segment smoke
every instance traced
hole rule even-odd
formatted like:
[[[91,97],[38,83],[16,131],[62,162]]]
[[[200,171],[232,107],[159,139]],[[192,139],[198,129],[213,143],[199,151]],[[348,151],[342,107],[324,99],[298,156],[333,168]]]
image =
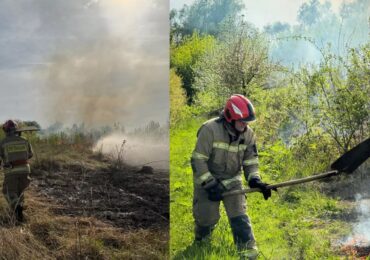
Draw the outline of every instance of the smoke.
[[[355,48],[369,41],[370,25],[369,27],[370,7],[370,0],[307,0],[293,1],[289,0],[279,1],[263,0],[265,1],[248,1],[244,0],[245,9],[240,11],[245,14],[246,20],[258,28],[263,28],[271,43],[270,56],[273,60],[278,61],[284,65],[297,67],[309,63],[319,64],[322,59],[321,50],[327,49],[330,44],[330,50],[333,54],[346,56],[348,48]],[[195,6],[197,2],[193,0],[178,0],[176,1],[171,1],[171,8],[180,9],[185,3],[189,6]],[[307,41],[308,38],[315,43],[315,45]],[[189,13],[190,8],[184,10]],[[221,9],[221,14],[226,11]]]
[[[57,121],[68,124],[83,122],[90,126],[99,126],[115,122],[122,122],[133,127],[151,120],[166,122],[168,117],[168,79],[169,47],[168,2],[163,0],[137,1],[99,0],[67,0],[63,1],[29,0],[12,1],[6,0],[0,2],[0,21],[3,26],[0,30],[0,71],[2,82],[0,102],[2,110],[1,119],[12,117],[37,121],[44,125],[49,125]]]
[[[355,48],[368,42],[368,36],[370,32],[369,22],[370,10],[370,0],[356,0],[349,2],[343,1],[338,12],[334,11],[332,5],[328,2],[321,3],[317,0],[302,4],[300,9],[297,14],[297,18],[300,24],[288,28],[287,25],[283,31],[277,31],[282,28],[278,26],[279,22],[265,27],[265,31],[270,35],[273,43],[270,53],[271,57],[285,65],[295,65],[309,63],[314,63],[318,64],[322,58],[320,51],[330,48],[331,53],[341,56],[346,56],[348,48]],[[307,41],[303,38],[310,39],[314,44]],[[336,10],[338,4],[334,2],[336,6]]]
[[[163,115],[157,117],[159,111],[155,111],[155,102],[165,98],[164,90],[168,88],[163,82],[163,65],[154,60],[149,64],[138,55],[130,53],[130,46],[126,47],[123,41],[112,39],[106,39],[91,46],[87,46],[70,53],[59,54],[53,57],[53,61],[48,70],[47,84],[44,89],[49,98],[46,106],[52,109],[45,112],[48,119],[64,122],[84,122],[88,125],[103,125],[122,120],[135,124],[147,121],[153,118],[163,121]]]
[[[123,157],[123,161],[128,164],[138,166],[148,165],[154,168],[163,169],[168,169],[169,165],[169,146],[168,139],[158,140],[154,140],[154,138],[146,138],[130,136],[124,135],[119,133],[115,133],[99,140],[96,144],[94,148],[94,152],[102,152],[102,153],[117,159],[118,154],[122,147]]]
[[[352,231],[354,235],[364,238],[370,243],[370,199],[363,198],[360,194],[356,194],[356,202],[357,206],[356,207],[356,211],[358,214],[358,219],[357,223],[355,223],[353,227],[353,231]]]
[[[344,192],[344,196],[348,197],[347,193],[352,194],[352,198],[354,198],[354,213],[356,217],[355,221],[351,224],[352,228],[351,234],[349,235],[340,242],[340,244],[353,246],[354,245],[361,247],[368,247],[370,244],[370,195],[369,190],[370,180],[369,176],[370,170],[370,165],[368,159],[352,174],[352,178],[346,180],[346,182],[350,181],[350,185],[348,185],[348,191],[342,190]]]
[[[338,245],[345,254],[350,255],[355,255],[359,257],[365,257],[369,255],[370,237],[370,199],[364,199],[361,195],[357,194],[356,197],[356,201],[357,205],[356,209],[356,213],[359,214],[356,223],[352,224],[352,232],[349,236],[342,240],[338,241]]]
[[[111,25],[110,30],[101,30],[94,39],[83,42],[76,48],[70,48],[66,51],[58,52],[51,57],[51,64],[48,69],[48,76],[45,91],[49,98],[48,107],[52,108],[47,113],[47,118],[64,122],[69,121],[82,121],[89,125],[103,125],[122,120],[131,125],[135,125],[140,121],[148,121],[153,119],[164,122],[168,114],[166,105],[167,93],[167,67],[167,50],[163,52],[162,48],[168,49],[165,34],[169,32],[164,27],[158,28],[163,25],[163,7],[158,5],[153,1],[151,5],[146,1],[127,2],[123,4],[118,1],[106,1],[100,5],[102,17]],[[91,8],[97,2],[89,2],[87,6]]]

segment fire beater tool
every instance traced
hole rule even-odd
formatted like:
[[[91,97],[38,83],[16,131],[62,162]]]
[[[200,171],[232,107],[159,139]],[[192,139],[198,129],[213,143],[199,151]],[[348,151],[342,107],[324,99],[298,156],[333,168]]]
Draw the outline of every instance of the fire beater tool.
[[[358,167],[370,157],[370,137],[345,153],[334,162],[331,165],[331,171],[319,174],[314,175],[304,178],[292,180],[275,184],[268,185],[267,188],[270,189],[285,187],[299,184],[309,182],[320,179],[322,179],[341,174],[343,173],[350,174],[355,171]],[[249,189],[244,189],[226,192],[222,194],[224,197],[232,195],[252,193],[253,192],[258,192],[262,191],[258,188],[251,188]]]
[[[33,126],[25,126],[27,127],[23,127],[16,130],[17,133],[26,132],[40,131],[41,129],[37,127]]]

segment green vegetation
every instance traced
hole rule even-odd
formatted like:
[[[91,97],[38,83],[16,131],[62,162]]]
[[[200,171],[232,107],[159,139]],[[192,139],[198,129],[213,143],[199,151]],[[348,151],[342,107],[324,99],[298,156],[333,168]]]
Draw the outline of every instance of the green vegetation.
[[[192,101],[194,93],[194,89],[192,87],[194,80],[195,75],[193,67],[205,53],[213,47],[215,40],[212,36],[207,36],[203,37],[199,36],[199,34],[195,32],[194,34],[190,36],[185,38],[181,45],[177,46],[173,44],[171,46],[171,66],[176,68],[176,73],[180,76],[182,80],[182,84],[186,92],[187,97],[189,101]]]
[[[336,43],[341,44],[340,49],[312,34],[305,36],[300,33],[313,31],[324,24],[332,24],[336,28],[338,20],[327,5],[314,1],[303,5],[299,11],[299,26],[292,28],[283,24],[275,24],[260,32],[237,12],[233,21],[223,20],[222,24],[211,32],[206,30],[208,24],[189,26],[188,20],[202,3],[210,9],[217,7],[200,0],[192,6],[183,8],[180,13],[172,13],[171,78],[171,118],[170,149],[171,231],[170,256],[175,259],[230,259],[237,258],[225,212],[213,235],[212,242],[193,245],[192,191],[193,187],[190,157],[196,141],[196,134],[202,122],[216,115],[222,110],[225,100],[233,93],[245,94],[252,101],[257,112],[257,121],[251,125],[257,136],[260,159],[260,171],[264,181],[275,183],[325,172],[336,158],[366,138],[370,130],[370,44],[361,42],[355,46],[342,44],[345,39],[340,35],[336,37]],[[351,227],[347,220],[352,212],[352,205],[336,196],[329,196],[330,183],[315,182],[289,188],[282,188],[267,201],[258,193],[247,195],[248,213],[251,218],[262,259],[329,259],[338,258],[344,254],[338,242],[349,234]],[[302,42],[316,51],[312,54],[316,62],[303,64],[294,55],[294,41]],[[359,0],[349,5],[344,4],[341,18],[346,18],[345,11],[356,13],[365,1]],[[291,39],[289,45],[270,40],[270,35],[277,35]],[[283,52],[286,56],[281,63],[276,60]],[[207,47],[200,47],[207,39],[212,39]],[[284,65],[291,57],[296,64]],[[184,90],[189,102],[184,102]],[[181,77],[183,91],[179,90],[180,82]],[[282,52],[276,56],[278,46]],[[284,52],[287,47],[292,54]],[[179,31],[194,28],[189,32]],[[340,184],[336,183],[335,187],[340,189]],[[334,34],[330,31],[330,40]],[[184,80],[185,76],[192,80]],[[342,180],[345,186],[345,176]]]
[[[319,191],[317,184],[312,184],[286,189],[280,189],[278,193],[273,193],[272,199],[264,201],[262,195],[258,193],[249,194],[247,200],[248,208],[247,212],[251,218],[258,245],[264,257],[268,259],[320,259],[338,256],[335,246],[335,241],[348,233],[350,228],[348,223],[339,217],[346,214],[349,209],[341,202],[327,197]],[[175,259],[191,259],[195,258],[206,259],[238,259],[233,243],[232,236],[224,209],[222,207],[222,218],[214,233],[211,245],[198,246],[193,244],[193,220],[191,212],[192,202],[192,173],[189,159],[196,140],[196,132],[203,119],[199,119],[186,122],[171,131],[170,163],[171,183],[170,188],[171,194],[170,213],[171,211],[170,254]],[[261,152],[261,169],[264,180],[271,183],[290,179],[298,169],[290,164],[291,154],[280,144],[276,144]],[[301,174],[307,175],[311,173],[311,167]]]
[[[245,4],[240,0],[216,0],[218,1],[210,0],[195,0],[191,6],[185,6],[180,11],[172,10],[170,14],[171,24],[171,39],[175,41],[180,40],[182,37],[190,35],[195,31],[205,34],[213,35],[215,36],[219,34],[221,29],[225,23],[231,22],[235,24],[237,22],[240,13]]]
[[[176,75],[176,73],[172,70],[170,70],[170,103],[172,104],[170,112],[170,117],[171,119],[170,124],[170,128],[171,126],[175,127],[175,126],[182,118],[187,117],[187,113],[189,116],[189,108],[186,104],[187,101],[185,92],[182,86],[180,77]]]

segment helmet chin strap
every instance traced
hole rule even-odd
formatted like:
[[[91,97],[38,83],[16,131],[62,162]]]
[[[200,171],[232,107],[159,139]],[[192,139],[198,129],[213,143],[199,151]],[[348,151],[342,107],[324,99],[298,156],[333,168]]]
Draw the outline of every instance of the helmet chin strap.
[[[232,120],[231,125],[233,129],[238,135],[245,132],[246,131],[246,127],[245,126],[243,131],[240,131],[237,129],[235,123],[236,125],[236,121],[234,120]]]

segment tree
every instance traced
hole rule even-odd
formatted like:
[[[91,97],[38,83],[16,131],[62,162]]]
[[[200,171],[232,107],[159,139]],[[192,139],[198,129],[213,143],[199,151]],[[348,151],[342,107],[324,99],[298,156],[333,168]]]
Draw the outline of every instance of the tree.
[[[316,21],[320,19],[321,14],[319,10],[320,8],[320,4],[318,0],[312,0],[308,3],[305,3],[300,6],[298,13],[298,20],[301,24],[310,26],[314,24]]]
[[[192,35],[195,30],[196,31],[203,35],[206,34],[216,36],[220,33],[223,22],[230,19],[237,21],[239,16],[244,8],[244,3],[240,0],[197,0],[190,6],[184,6],[179,12],[173,11],[170,17],[171,21],[171,25],[174,30],[175,35],[183,35],[181,36]]]
[[[264,31],[268,34],[273,35],[288,31],[290,31],[290,25],[288,23],[276,22],[274,24],[265,26],[264,29]]]
[[[266,78],[273,69],[273,65],[268,62],[268,48],[267,43],[261,35],[247,24],[241,23],[237,30],[225,28],[224,32],[220,37],[220,41],[214,49],[206,54],[202,58],[196,65],[196,77],[194,86],[197,91],[197,103],[206,110],[210,110],[219,109],[223,104],[226,98],[235,92],[249,96],[255,86],[267,86]]]
[[[32,126],[33,127],[37,127],[35,128],[41,129],[41,128],[40,124],[36,121],[25,121],[21,122],[22,125],[28,127]]]
[[[191,103],[193,99],[194,91],[193,85],[194,81],[194,71],[193,67],[201,57],[215,45],[215,41],[214,37],[210,36],[206,36],[202,37],[197,33],[195,33],[189,37],[186,37],[182,44],[176,47],[171,50],[171,57],[170,66],[175,69],[176,73],[181,77],[182,81],[183,88],[185,89],[188,103]]]
[[[182,37],[184,34],[182,26],[182,22],[185,11],[186,13],[187,8],[186,4],[180,11],[175,10],[177,9],[172,9],[170,12],[170,43],[173,44],[178,45],[180,42],[181,44]]]
[[[306,89],[309,113],[311,113],[312,119],[310,124],[307,130],[318,127],[331,137],[337,147],[339,152],[343,153],[367,137],[370,127],[370,69],[368,65],[370,64],[370,43],[357,49],[351,49],[347,58],[336,56],[329,52],[323,51],[323,62],[316,68],[309,70],[305,67],[301,73],[303,83]]]
[[[173,69],[171,69],[170,72],[170,121],[171,127],[174,127],[183,117],[184,119],[184,113],[186,110],[186,97],[185,92],[181,85],[181,80],[179,76],[177,75]]]

